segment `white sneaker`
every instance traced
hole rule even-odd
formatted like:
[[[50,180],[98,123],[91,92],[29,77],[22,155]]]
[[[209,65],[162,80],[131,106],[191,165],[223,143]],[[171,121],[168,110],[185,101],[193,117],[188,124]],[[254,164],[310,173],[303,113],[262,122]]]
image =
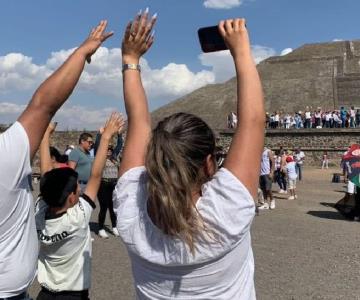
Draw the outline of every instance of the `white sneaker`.
[[[105,230],[104,229],[100,229],[102,230],[99,230],[98,235],[102,238],[109,238],[109,237]]]
[[[295,199],[299,198],[296,196],[298,195],[293,196],[295,197]]]
[[[288,193],[287,190],[284,190],[283,194],[287,194]]]
[[[293,196],[291,196],[287,199],[290,200],[295,200],[295,197]]]
[[[117,236],[118,238],[119,234],[119,233],[116,227],[113,227],[112,229],[112,233],[115,235],[113,236]]]
[[[278,193],[281,194],[283,194],[285,191],[281,189],[280,189]]]
[[[272,200],[270,203],[270,209],[275,209],[276,205],[275,207],[275,200]]]
[[[265,203],[257,208],[260,210],[264,210],[269,209],[269,207],[268,203]]]

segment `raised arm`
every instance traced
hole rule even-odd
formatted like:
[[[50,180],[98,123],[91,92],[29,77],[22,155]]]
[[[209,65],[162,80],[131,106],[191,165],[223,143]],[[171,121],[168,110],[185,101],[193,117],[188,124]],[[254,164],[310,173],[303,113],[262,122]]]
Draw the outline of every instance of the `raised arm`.
[[[118,132],[121,127],[124,126],[124,121],[121,115],[117,113],[113,113],[110,118],[107,122],[105,126],[104,131],[101,136],[100,142],[95,159],[93,163],[90,178],[88,183],[85,189],[85,194],[93,200],[95,200],[100,184],[101,179],[103,170],[106,160],[108,147],[113,135]]]
[[[100,143],[101,136],[104,131],[104,127],[100,127],[100,128],[97,134],[96,135],[94,146],[94,155],[95,157]]]
[[[56,127],[56,123],[50,123],[47,128],[44,135],[40,145],[40,171],[41,175],[53,169],[50,152],[50,138]]]
[[[69,97],[78,81],[83,70],[86,59],[90,63],[91,57],[104,41],[114,33],[104,33],[107,23],[106,21],[101,21],[99,25],[92,30],[89,36],[83,44],[73,52],[60,68],[56,70],[53,74],[42,83],[33,96],[29,104],[18,120],[25,129],[29,139],[30,145],[30,154],[32,160],[38,148],[44,133],[51,119],[56,112],[67,99]]]
[[[113,152],[113,156],[112,154],[113,159],[117,159],[118,156],[122,148],[123,144],[123,138],[122,133],[119,133],[118,131],[117,138],[117,142]]]
[[[123,151],[122,162],[119,171],[119,177],[131,168],[144,165],[145,159],[146,149],[149,141],[151,129],[151,121],[145,92],[141,80],[140,71],[137,67],[141,56],[151,47],[154,39],[151,33],[152,28],[156,20],[155,14],[149,21],[147,10],[145,13],[137,16],[134,21],[129,23],[126,29],[122,43],[122,48],[123,78],[123,86],[125,106],[128,120],[128,125],[125,146]]]
[[[236,70],[237,80],[237,110],[238,122],[228,154],[223,166],[231,171],[248,189],[253,197],[256,198],[259,179],[260,162],[264,141],[264,132],[265,116],[261,83],[251,52],[250,42],[244,19],[220,21],[218,28],[233,57]]]

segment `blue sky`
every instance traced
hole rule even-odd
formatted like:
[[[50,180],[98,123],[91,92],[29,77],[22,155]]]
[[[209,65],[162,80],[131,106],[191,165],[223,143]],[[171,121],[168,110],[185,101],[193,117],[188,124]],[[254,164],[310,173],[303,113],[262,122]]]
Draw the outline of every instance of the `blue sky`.
[[[273,55],[280,55],[283,50],[289,48],[294,49],[306,43],[331,41],[335,39],[358,39],[360,35],[359,17],[360,1],[350,0],[337,1],[313,0],[294,1],[286,0],[156,0],[149,1],[133,0],[110,0],[106,1],[80,0],[52,1],[48,0],[24,1],[16,0],[6,1],[2,0],[0,14],[1,25],[0,30],[1,41],[0,54],[0,124],[14,121],[30,98],[36,88],[86,37],[90,29],[101,19],[107,19],[109,23],[108,28],[115,31],[115,35],[104,44],[90,66],[87,66],[78,87],[67,104],[55,118],[59,121],[62,128],[97,128],[111,110],[117,109],[123,112],[121,74],[121,53],[119,49],[123,30],[125,25],[139,9],[149,7],[151,13],[158,13],[154,45],[142,62],[143,68],[143,81],[148,94],[151,109],[155,109],[196,89],[207,84],[222,82],[232,77],[234,73],[229,53],[223,52],[207,55],[201,54],[197,36],[197,28],[217,24],[219,20],[236,17],[245,17],[248,23],[254,55],[257,61]]]

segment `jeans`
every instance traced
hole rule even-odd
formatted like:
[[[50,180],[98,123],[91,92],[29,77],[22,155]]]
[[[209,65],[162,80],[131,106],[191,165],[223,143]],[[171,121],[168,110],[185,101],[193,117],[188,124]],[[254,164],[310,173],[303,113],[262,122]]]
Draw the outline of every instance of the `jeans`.
[[[354,117],[350,117],[350,127],[353,128],[355,127],[355,118]]]
[[[342,124],[341,125],[342,128],[345,128],[346,121],[346,117],[341,117]]]
[[[297,163],[296,162],[295,170],[296,168],[296,172],[298,176],[299,181],[301,181],[302,177],[302,165]]]
[[[286,191],[287,186],[286,177],[285,179],[285,174],[279,170],[277,170],[274,172],[274,176],[276,181],[279,186],[279,187],[281,190],[285,190]]]
[[[114,212],[113,206],[112,195],[115,188],[116,182],[116,180],[112,182],[111,181],[109,182],[101,181],[100,187],[98,193],[98,198],[100,206],[100,210],[98,218],[99,228],[99,230],[104,229],[104,226],[106,215],[107,210],[109,210],[111,222],[113,228],[116,227],[116,216]]]

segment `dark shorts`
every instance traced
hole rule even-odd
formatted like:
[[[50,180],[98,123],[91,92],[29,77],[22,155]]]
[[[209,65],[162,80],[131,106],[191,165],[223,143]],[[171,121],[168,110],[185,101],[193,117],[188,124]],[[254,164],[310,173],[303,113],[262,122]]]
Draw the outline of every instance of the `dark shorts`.
[[[266,191],[271,191],[272,187],[272,180],[269,175],[261,175],[259,181],[260,186],[261,190]]]
[[[37,300],[89,300],[89,294],[88,290],[80,291],[67,291],[57,292],[55,293],[48,290],[44,288],[42,288],[36,299]]]

